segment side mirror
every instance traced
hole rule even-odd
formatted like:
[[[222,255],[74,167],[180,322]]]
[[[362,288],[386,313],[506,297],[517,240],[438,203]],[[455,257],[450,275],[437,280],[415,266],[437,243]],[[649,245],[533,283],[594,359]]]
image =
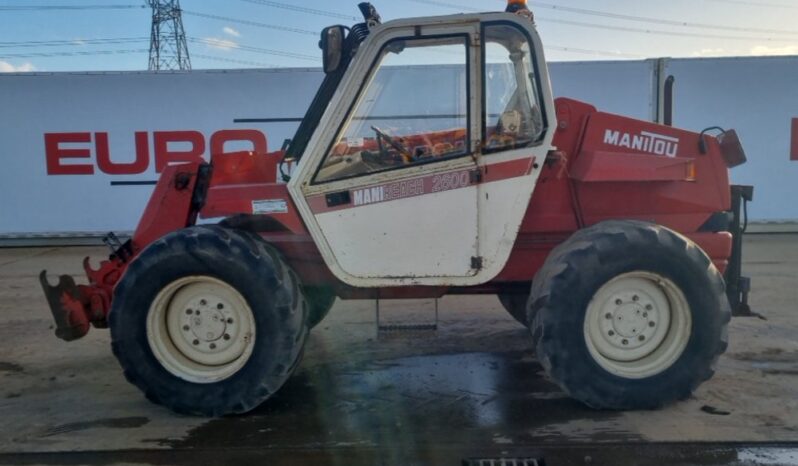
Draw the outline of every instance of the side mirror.
[[[326,74],[335,72],[340,66],[342,61],[346,28],[339,25],[326,28],[322,31],[320,45],[323,55],[323,69]]]
[[[740,140],[735,130],[728,130],[717,137],[719,142],[722,155],[728,167],[732,168],[746,163],[747,159],[746,155]]]

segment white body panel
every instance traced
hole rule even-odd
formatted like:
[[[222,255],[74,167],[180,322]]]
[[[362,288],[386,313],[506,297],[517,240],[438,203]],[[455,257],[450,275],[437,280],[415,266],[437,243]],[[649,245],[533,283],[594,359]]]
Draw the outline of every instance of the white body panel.
[[[374,204],[355,209],[348,209],[316,215],[316,220],[336,258],[338,267],[354,278],[372,280],[386,277],[403,283],[420,283],[438,277],[462,277],[474,274],[469,258],[477,255],[477,220],[476,187],[425,195],[421,203],[415,198],[406,198],[387,203]]]

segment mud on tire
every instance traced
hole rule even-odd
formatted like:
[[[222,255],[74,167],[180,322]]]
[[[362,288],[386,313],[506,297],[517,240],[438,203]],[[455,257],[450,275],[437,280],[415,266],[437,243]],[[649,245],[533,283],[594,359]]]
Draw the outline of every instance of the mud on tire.
[[[637,221],[608,221],[580,231],[553,251],[535,278],[528,313],[535,316],[532,331],[538,357],[549,376],[571,396],[594,408],[613,409],[654,409],[689,396],[701,383],[712,377],[717,359],[727,348],[727,326],[731,315],[722,276],[704,252],[689,239],[664,227]],[[657,286],[670,286],[668,296],[682,296],[690,325],[687,333],[683,333],[683,348],[678,352],[674,351],[672,360],[655,371],[643,372],[638,376],[625,373],[621,363],[618,370],[595,352],[586,320],[591,301],[595,299],[592,309],[604,302],[597,292],[608,289],[618,276],[662,277]],[[618,317],[641,319],[633,314],[651,307],[634,309],[635,303],[627,303],[621,298],[611,298],[608,305],[618,304],[618,315],[608,311],[603,325],[615,325]],[[648,325],[624,327],[638,332]],[[623,343],[631,345],[634,340],[624,338]],[[642,342],[645,335],[637,334]],[[629,296],[638,297],[633,290]]]
[[[283,262],[278,253],[256,236],[219,227],[202,226],[189,228],[171,233],[147,247],[131,264],[116,289],[109,320],[113,350],[128,380],[142,390],[148,399],[183,414],[214,416],[246,412],[255,408],[277,391],[294,371],[299,363],[308,329],[306,322],[306,306],[297,277]],[[245,300],[253,316],[254,337],[248,358],[236,372],[222,379],[198,382],[177,375],[162,364],[155,355],[148,338],[148,317],[154,300],[165,287],[182,279],[200,276],[229,285]]]

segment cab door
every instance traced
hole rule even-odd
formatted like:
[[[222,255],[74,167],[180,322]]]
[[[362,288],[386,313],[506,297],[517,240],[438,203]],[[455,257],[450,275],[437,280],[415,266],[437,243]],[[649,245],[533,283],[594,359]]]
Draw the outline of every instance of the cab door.
[[[472,286],[490,281],[506,266],[553,137],[556,119],[541,42],[531,21],[512,14],[496,13],[398,21],[375,27],[356,55],[309,144],[289,185],[291,195],[330,270],[343,282],[360,288],[410,285],[441,286]]]
[[[357,59],[328,110],[332,117],[323,120],[289,186],[313,237],[331,270],[344,282],[358,286],[456,283],[460,279],[474,276],[479,270],[477,143],[480,125],[477,115],[477,66],[480,48],[474,45],[479,29],[476,20],[451,26],[391,28],[374,34],[361,47],[362,56]]]

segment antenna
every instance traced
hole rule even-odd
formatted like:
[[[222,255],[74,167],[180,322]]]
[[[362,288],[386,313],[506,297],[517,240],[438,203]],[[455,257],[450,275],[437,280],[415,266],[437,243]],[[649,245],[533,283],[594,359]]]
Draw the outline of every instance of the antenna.
[[[149,70],[153,71],[164,70],[191,70],[191,65],[187,42],[182,20],[182,11],[178,0],[146,0],[147,5],[152,8],[152,17],[151,38],[149,60]]]

